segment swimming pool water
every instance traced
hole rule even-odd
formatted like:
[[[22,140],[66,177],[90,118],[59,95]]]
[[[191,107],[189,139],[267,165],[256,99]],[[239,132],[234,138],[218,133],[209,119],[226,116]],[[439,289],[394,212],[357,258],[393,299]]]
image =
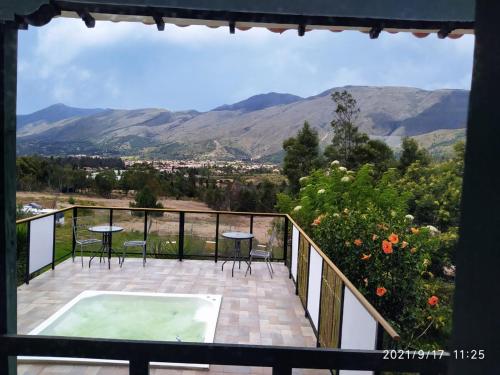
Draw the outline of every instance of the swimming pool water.
[[[30,335],[42,335],[99,338],[165,341],[198,342],[213,343],[222,297],[218,295],[144,293],[95,291],[84,291],[32,331]],[[21,357],[17,358],[21,362],[48,362],[86,364],[127,364],[127,361],[91,359],[83,358],[33,357]],[[200,369],[208,369],[209,365],[203,364],[163,363],[151,362],[150,367],[180,367]]]
[[[81,298],[52,322],[36,334],[43,335],[127,339],[193,342],[205,342],[205,336],[214,314],[214,300],[199,297],[125,294],[96,294]]]

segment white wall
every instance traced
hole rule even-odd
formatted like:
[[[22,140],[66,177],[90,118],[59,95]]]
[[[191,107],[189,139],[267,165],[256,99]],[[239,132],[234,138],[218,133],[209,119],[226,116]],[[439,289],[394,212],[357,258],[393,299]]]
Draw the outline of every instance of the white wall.
[[[30,225],[29,254],[29,273],[39,270],[39,269],[52,263],[54,232],[54,216],[50,215],[42,218],[31,221]]]
[[[368,312],[348,288],[344,286],[344,300],[342,324],[341,337],[341,349],[359,349],[374,350],[376,347],[377,327],[377,323],[373,317]],[[374,374],[370,371],[350,371],[342,370],[339,375],[363,375]]]
[[[309,268],[309,274],[308,295],[307,308],[312,321],[316,330],[318,329],[319,320],[320,300],[321,287],[322,269],[323,260],[315,248],[311,246]]]
[[[299,235],[299,230],[295,227],[297,226],[293,225],[292,232],[292,247],[291,266],[291,270],[292,276],[295,281],[297,281],[297,277],[298,257]]]

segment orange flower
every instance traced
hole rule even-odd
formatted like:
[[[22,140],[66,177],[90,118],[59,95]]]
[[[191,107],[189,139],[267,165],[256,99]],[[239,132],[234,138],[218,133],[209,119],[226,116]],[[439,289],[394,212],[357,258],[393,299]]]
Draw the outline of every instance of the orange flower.
[[[311,225],[316,226],[318,226],[321,222],[321,220],[317,219],[315,219]]]
[[[352,243],[358,247],[362,245],[363,241],[361,239],[357,239]]]
[[[362,254],[361,260],[368,260],[370,259],[372,255],[370,254]]]
[[[401,246],[402,249],[406,248],[408,244],[408,242],[404,241],[402,241]]]
[[[376,290],[376,295],[380,297],[384,296],[386,294],[387,290],[383,287],[378,287]]]
[[[389,241],[393,244],[397,244],[399,242],[399,238],[397,234],[393,233],[391,233],[391,234],[388,239],[389,239]]]
[[[410,249],[410,251],[412,254],[416,253],[417,249],[414,247]]]
[[[375,241],[378,239],[378,235],[374,234],[372,236],[372,240]]]
[[[411,230],[412,234],[417,234],[419,233],[419,229],[414,227],[412,227]]]
[[[440,299],[436,296],[435,295],[431,296],[428,300],[429,301],[427,301],[430,306],[434,306],[438,304],[439,300]]]
[[[392,243],[386,240],[383,240],[382,245],[383,252],[386,254],[390,254],[393,253]]]

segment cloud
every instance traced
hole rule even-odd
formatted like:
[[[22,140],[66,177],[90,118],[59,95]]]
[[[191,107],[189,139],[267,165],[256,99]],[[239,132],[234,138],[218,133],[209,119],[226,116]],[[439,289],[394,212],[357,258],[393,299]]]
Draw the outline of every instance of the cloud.
[[[37,44],[35,50],[36,55],[43,60],[45,64],[51,67],[61,66],[70,62],[90,49],[102,48],[137,42],[155,43],[161,45],[165,43],[178,45],[187,48],[206,48],[210,46],[224,44],[229,45],[240,42],[249,43],[261,43],[273,39],[273,34],[264,29],[255,29],[230,35],[227,27],[220,27],[216,29],[195,25],[182,28],[171,24],[167,24],[164,31],[159,32],[154,25],[146,25],[139,23],[125,22],[115,23],[107,21],[97,21],[95,28],[88,29],[81,20],[73,19],[56,19],[42,29],[37,29]]]
[[[247,98],[252,95],[272,91],[293,93],[304,97],[313,95],[335,86],[354,85],[390,85],[413,86],[431,89],[444,87],[469,88],[474,38],[468,35],[456,40],[440,40],[434,34],[424,39],[418,39],[407,33],[392,34],[382,33],[379,39],[371,41],[366,34],[355,31],[337,33],[315,30],[300,38],[294,29],[278,35],[260,27],[230,35],[227,27],[212,29],[205,26],[181,27],[167,24],[164,32],[157,31],[156,26],[125,22],[117,23],[98,21],[95,28],[89,30],[80,19],[56,19],[43,28],[31,28],[20,35],[19,78],[20,91],[23,96],[19,106],[25,112],[41,108],[58,101],[70,102],[76,106],[135,108],[142,106],[161,106],[172,109],[186,108],[205,109]]]
[[[349,85],[361,85],[366,84],[366,80],[363,76],[363,73],[358,69],[347,67],[340,67],[333,73],[333,77],[331,80],[332,84],[331,87],[337,87]]]

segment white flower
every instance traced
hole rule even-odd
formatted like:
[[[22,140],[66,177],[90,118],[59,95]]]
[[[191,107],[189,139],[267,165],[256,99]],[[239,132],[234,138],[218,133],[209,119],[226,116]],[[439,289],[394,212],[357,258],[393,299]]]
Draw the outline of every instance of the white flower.
[[[412,222],[414,220],[414,216],[410,214],[406,214],[408,215],[405,215],[405,219],[408,221]]]
[[[340,214],[338,213],[334,213],[332,216],[336,218],[339,218],[340,216]]]
[[[317,191],[317,194],[324,194],[326,192],[325,189],[321,189]]]
[[[325,173],[325,176],[330,176],[330,171],[327,170]]]
[[[292,210],[295,211],[300,211],[302,208],[303,207],[299,205],[297,206]]]
[[[391,217],[396,217],[397,214],[396,211],[393,210],[392,209],[390,213]]]
[[[341,178],[341,182],[350,182],[350,178],[349,176],[345,176]]]
[[[338,168],[340,171],[345,172],[347,171],[347,168],[342,166]]]
[[[432,236],[436,235],[440,233],[439,228],[438,230],[435,226],[429,225],[425,226],[425,228],[427,228]]]
[[[341,163],[337,160],[335,160],[331,162],[331,165],[332,167],[340,164]]]
[[[307,179],[307,177],[302,177],[299,179],[299,183],[305,182]]]
[[[347,173],[349,175],[353,175],[355,172],[351,170],[348,170]]]

